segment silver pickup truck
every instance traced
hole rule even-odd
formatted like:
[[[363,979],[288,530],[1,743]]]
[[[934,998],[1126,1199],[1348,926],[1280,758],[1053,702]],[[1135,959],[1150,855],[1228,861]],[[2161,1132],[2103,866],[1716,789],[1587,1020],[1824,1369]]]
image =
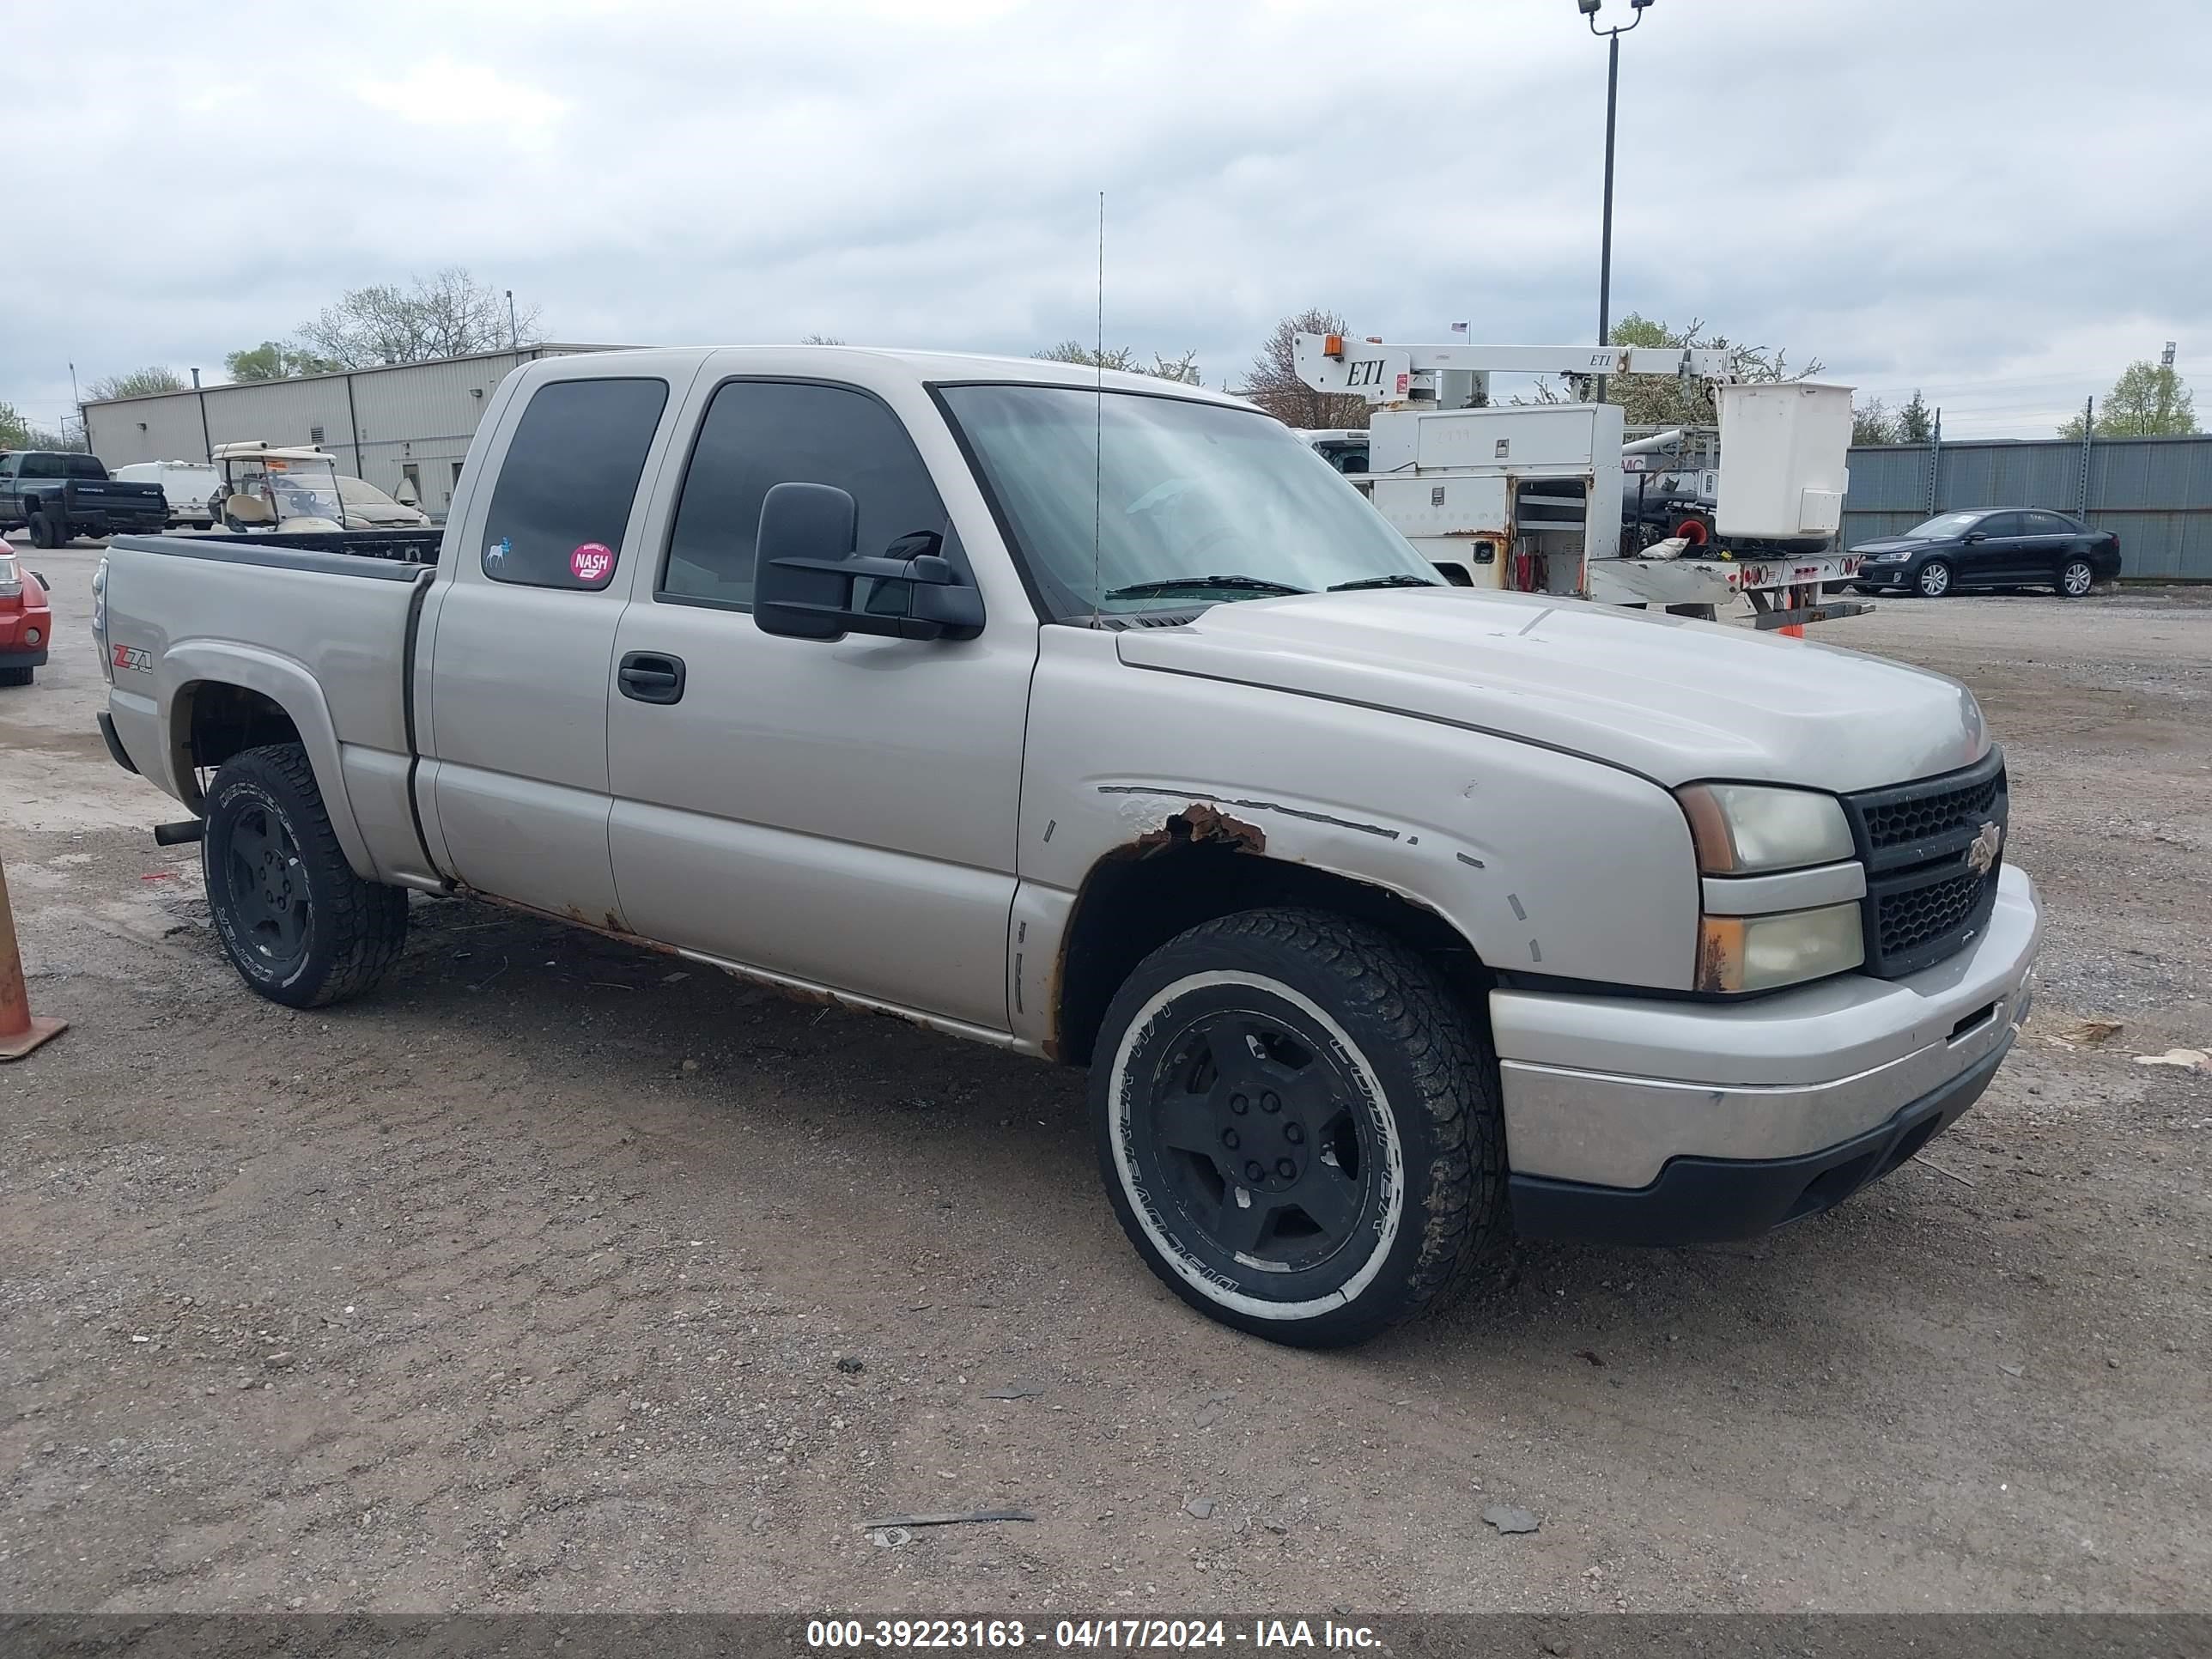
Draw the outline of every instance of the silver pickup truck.
[[[112,690],[103,723],[115,758],[185,804],[223,949],[253,990],[299,1008],[365,991],[400,957],[410,890],[494,899],[792,988],[1090,1070],[1097,1150],[1110,1202],[1151,1268],[1195,1308],[1243,1329],[1301,1345],[1348,1343],[1437,1304],[1505,1233],[1654,1244],[1738,1238],[1823,1210],[1905,1160],[1976,1101],[2025,1017],[2040,926],[2031,881],[2003,860],[2007,776],[1972,695],[1951,681],[1843,650],[1656,615],[1448,586],[1328,465],[1267,416],[1204,389],[1035,362],[831,348],[747,348],[563,356],[519,368],[491,398],[443,534],[123,538],[101,566],[95,629]]]

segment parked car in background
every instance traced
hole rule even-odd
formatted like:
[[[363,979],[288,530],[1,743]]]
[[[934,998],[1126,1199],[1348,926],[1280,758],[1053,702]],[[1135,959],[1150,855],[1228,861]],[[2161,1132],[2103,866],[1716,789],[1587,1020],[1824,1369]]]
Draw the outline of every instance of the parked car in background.
[[[355,476],[337,474],[337,484],[348,529],[416,528],[429,526],[430,519],[418,507],[399,502],[378,488]]]
[[[98,458],[83,453],[29,450],[0,454],[0,531],[27,526],[34,546],[58,549],[80,535],[98,537],[123,532],[159,532],[167,526],[167,504],[157,483],[113,481]]]
[[[2051,586],[2064,598],[2085,597],[2098,582],[2117,579],[2121,567],[2118,538],[2114,532],[2093,531],[2065,514],[2043,509],[1998,508],[1942,513],[1897,537],[1864,542],[1850,549],[1863,558],[1856,588],[1863,593],[1906,589],[1926,598],[1939,598],[1960,588]]]
[[[21,566],[14,552],[0,548],[0,687],[31,684],[35,669],[46,663],[52,631],[52,617],[45,578]]]
[[[112,477],[118,482],[151,482],[161,487],[168,507],[168,525],[173,527],[210,528],[214,520],[214,497],[220,483],[220,474],[210,464],[179,461],[157,461],[128,465],[116,470]]]

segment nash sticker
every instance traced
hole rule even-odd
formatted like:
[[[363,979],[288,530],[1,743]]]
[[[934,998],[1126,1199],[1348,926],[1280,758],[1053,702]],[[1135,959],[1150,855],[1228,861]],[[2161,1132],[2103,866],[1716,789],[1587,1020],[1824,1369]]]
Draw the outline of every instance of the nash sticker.
[[[570,560],[571,573],[580,584],[595,586],[603,585],[612,574],[616,562],[616,554],[604,544],[586,543],[577,547],[572,553]]]

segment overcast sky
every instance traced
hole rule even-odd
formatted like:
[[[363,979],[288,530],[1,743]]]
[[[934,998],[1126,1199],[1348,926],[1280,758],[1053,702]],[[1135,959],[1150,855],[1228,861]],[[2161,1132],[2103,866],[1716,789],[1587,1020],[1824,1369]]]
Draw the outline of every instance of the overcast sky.
[[[52,70],[11,76],[4,118],[16,226],[0,263],[0,398],[52,425],[81,381],[154,362],[218,373],[224,351],[286,333],[345,289],[456,264],[538,306],[549,338],[626,343],[775,342],[814,331],[863,342],[1024,352],[1094,330],[1097,192],[1106,191],[1106,337],[1147,351],[1197,350],[1209,384],[1237,376],[1277,317],[1318,303],[1388,338],[1438,339],[1460,319],[1475,340],[1551,344],[1594,337],[1606,57],[1567,0],[1455,0],[1455,3],[925,0],[782,3],[433,4],[253,9],[9,0],[9,58]],[[2178,339],[2181,369],[2212,393],[2212,0],[1658,0],[1623,46],[1613,307],[1776,345],[1893,404],[1917,385],[1944,408],[1946,435],[2043,435],[2125,364]]]

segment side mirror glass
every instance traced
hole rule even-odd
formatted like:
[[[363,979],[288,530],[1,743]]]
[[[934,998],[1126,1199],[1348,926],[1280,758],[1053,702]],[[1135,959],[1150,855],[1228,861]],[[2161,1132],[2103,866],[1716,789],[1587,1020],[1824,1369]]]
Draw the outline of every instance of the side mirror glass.
[[[1966,544],[1971,544],[1981,543],[1987,539],[1987,532],[1978,529],[1968,532],[1965,538]]]
[[[836,640],[850,632],[920,640],[973,637],[985,622],[981,595],[941,554],[942,538],[934,532],[915,532],[899,538],[882,556],[859,556],[854,552],[858,511],[849,493],[831,486],[788,482],[771,487],[764,497],[757,543],[753,614],[762,631],[787,637]],[[854,590],[864,579],[871,586],[864,599]]]

